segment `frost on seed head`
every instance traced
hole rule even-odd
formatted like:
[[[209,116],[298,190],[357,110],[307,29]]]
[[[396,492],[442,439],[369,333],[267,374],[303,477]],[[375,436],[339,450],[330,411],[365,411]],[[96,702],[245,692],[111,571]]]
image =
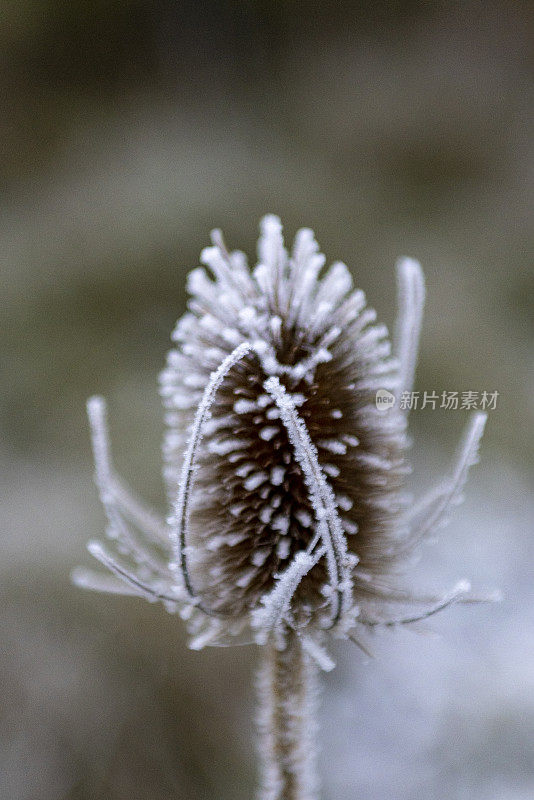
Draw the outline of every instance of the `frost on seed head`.
[[[188,275],[189,305],[172,334],[173,344],[159,382],[167,426],[163,447],[164,475],[171,512],[166,521],[135,497],[113,468],[103,399],[93,397],[88,404],[98,487],[107,519],[108,544],[92,543],[89,550],[108,572],[74,571],[73,580],[82,587],[157,600],[187,620],[194,647],[238,641],[264,642],[293,629],[308,654],[326,670],[332,665],[322,643],[329,634],[352,637],[378,625],[410,624],[452,603],[476,600],[463,586],[447,595],[418,598],[399,587],[397,577],[423,539],[441,526],[460,497],[470,466],[475,463],[486,416],[474,415],[448,477],[415,505],[406,490],[407,458],[406,414],[396,404],[385,416],[376,408],[375,393],[381,387],[397,393],[412,388],[424,301],[424,279],[418,262],[403,258],[398,265],[399,310],[393,347],[361,290],[353,289],[351,273],[340,261],[327,268],[311,229],[300,229],[290,250],[285,247],[280,220],[272,214],[262,220],[256,267],[249,269],[244,253],[227,249],[220,231],[212,231],[212,244],[201,252],[202,265]],[[426,600],[423,610],[405,613],[408,605]]]

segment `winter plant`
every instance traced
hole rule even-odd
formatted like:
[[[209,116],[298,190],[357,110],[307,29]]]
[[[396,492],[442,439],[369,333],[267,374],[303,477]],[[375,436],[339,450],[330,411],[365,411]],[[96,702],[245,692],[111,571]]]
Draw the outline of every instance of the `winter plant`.
[[[419,263],[407,258],[398,263],[398,316],[393,347],[361,290],[354,290],[347,266],[337,261],[327,270],[311,229],[298,231],[291,254],[284,247],[280,220],[271,214],[262,220],[257,265],[251,272],[243,252],[228,251],[218,229],[200,258],[205,267],[193,270],[188,277],[189,307],[177,325],[160,384],[167,429],[163,445],[164,473],[171,515],[165,520],[136,498],[114,470],[110,455],[104,399],[94,396],[88,403],[98,487],[107,518],[108,545],[91,541],[89,550],[107,569],[106,574],[76,569],[74,582],[86,588],[159,601],[187,621],[193,648],[236,642],[262,645],[262,664],[258,680],[261,769],[260,800],[313,800],[319,796],[315,763],[317,672],[335,666],[326,647],[330,638],[350,639],[363,648],[366,631],[378,627],[416,623],[453,603],[476,601],[465,581],[443,596],[422,597],[400,587],[397,577],[426,536],[435,533],[459,499],[470,466],[475,462],[486,415],[473,414],[448,477],[418,503],[405,491],[408,462],[407,414],[398,401],[388,410],[377,409],[376,390],[385,388],[398,398],[412,387],[424,300],[424,281]]]

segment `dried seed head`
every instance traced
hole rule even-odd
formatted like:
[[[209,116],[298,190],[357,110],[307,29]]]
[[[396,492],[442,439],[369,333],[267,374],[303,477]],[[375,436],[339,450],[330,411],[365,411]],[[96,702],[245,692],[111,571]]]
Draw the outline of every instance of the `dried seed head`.
[[[376,408],[375,398],[378,387],[394,389],[397,375],[385,326],[375,323],[375,312],[366,306],[363,292],[354,290],[347,266],[337,262],[323,273],[324,259],[310,230],[299,230],[290,256],[284,249],[280,221],[271,215],[262,220],[258,265],[250,273],[242,253],[228,253],[218,232],[213,233],[214,246],[201,253],[206,269],[197,269],[189,276],[190,311],[179,321],[173,336],[177,346],[170,354],[160,382],[169,428],[164,447],[166,481],[171,502],[178,496],[189,426],[211,373],[239,344],[250,343],[250,350],[227,372],[218,389],[198,452],[194,491],[191,496],[184,560],[191,589],[209,612],[236,618],[259,608],[263,597],[275,587],[276,578],[314,541],[321,499],[314,496],[280,404],[276,401],[273,378],[305,428],[332,499],[345,550],[357,556],[365,576],[389,573],[404,549],[397,535],[406,463],[405,418],[396,410],[385,418]],[[326,555],[306,571],[292,596],[291,611],[302,623],[315,618],[323,625],[332,611],[327,596],[340,587],[331,585]],[[361,581],[353,574],[355,597],[369,594],[369,580]]]
[[[98,485],[108,521],[108,534],[120,556],[98,543],[90,543],[90,551],[113,575],[104,576],[78,569],[72,577],[81,587],[160,600],[187,619],[195,647],[224,643],[236,635],[262,643],[296,629],[305,650],[326,670],[334,664],[321,646],[325,629],[346,637],[353,628],[413,623],[455,602],[471,602],[475,599],[461,583],[449,594],[419,598],[397,588],[395,576],[424,537],[443,524],[449,508],[459,501],[469,468],[475,462],[486,415],[473,415],[448,479],[415,505],[410,502],[404,487],[407,466],[406,414],[397,402],[384,413],[376,404],[378,388],[396,394],[410,390],[414,374],[424,298],[423,274],[417,262],[405,258],[398,264],[399,308],[393,357],[387,332],[352,281],[345,264],[336,263],[327,269],[311,230],[299,230],[290,254],[285,250],[279,218],[269,215],[262,220],[256,268],[249,270],[243,253],[227,251],[219,231],[212,232],[213,246],[202,251],[202,267],[189,274],[189,309],[177,325],[161,383],[167,428],[163,449],[165,477],[172,513],[166,523],[132,495],[112,467],[102,398],[92,398],[88,404]],[[390,605],[426,604],[426,609],[399,614]]]

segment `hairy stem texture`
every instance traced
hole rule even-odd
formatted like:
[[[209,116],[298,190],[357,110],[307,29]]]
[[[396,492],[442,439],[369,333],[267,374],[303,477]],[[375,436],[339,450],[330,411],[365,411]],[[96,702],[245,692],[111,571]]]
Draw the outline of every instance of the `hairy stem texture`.
[[[318,794],[316,771],[317,691],[317,666],[303,649],[297,636],[291,632],[286,637],[284,649],[272,638],[263,650],[263,662],[259,676],[260,714],[259,712],[261,779],[258,800],[317,800]]]

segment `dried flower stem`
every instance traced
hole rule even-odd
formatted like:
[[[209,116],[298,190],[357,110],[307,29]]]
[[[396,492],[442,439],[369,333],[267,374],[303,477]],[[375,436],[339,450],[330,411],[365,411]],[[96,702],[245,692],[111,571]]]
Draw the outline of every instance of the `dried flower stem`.
[[[258,800],[318,800],[316,761],[316,747],[317,665],[303,647],[297,634],[291,630],[282,644],[273,636],[263,651],[263,662],[259,676],[260,713],[259,712],[261,779]]]

